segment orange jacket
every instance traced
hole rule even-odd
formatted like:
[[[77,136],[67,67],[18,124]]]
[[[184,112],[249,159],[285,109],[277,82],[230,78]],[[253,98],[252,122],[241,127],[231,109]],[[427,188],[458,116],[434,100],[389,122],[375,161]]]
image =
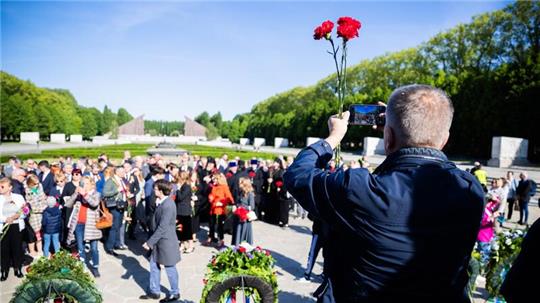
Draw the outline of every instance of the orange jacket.
[[[221,215],[225,213],[225,209],[227,205],[231,205],[234,204],[234,200],[230,191],[228,185],[224,185],[218,184],[213,187],[210,193],[208,198],[211,205],[210,215]],[[220,206],[216,205],[219,201],[221,204]]]

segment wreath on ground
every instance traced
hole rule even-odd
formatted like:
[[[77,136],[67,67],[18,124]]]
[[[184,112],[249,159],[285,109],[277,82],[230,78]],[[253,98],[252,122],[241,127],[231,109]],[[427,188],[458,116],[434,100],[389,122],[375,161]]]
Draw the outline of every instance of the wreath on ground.
[[[84,264],[65,251],[60,251],[54,255],[49,259],[42,257],[32,264],[27,269],[27,274],[22,284],[18,286],[10,302],[11,303],[20,303],[49,302],[49,300],[54,300],[54,302],[72,302],[99,303],[103,302],[102,296],[96,287],[93,279],[84,269]]]
[[[522,230],[518,230],[508,231],[498,234],[493,243],[491,249],[490,258],[486,266],[485,273],[486,271],[486,288],[489,294],[490,298],[500,298],[500,288],[511,266],[521,251],[521,245],[525,234]]]
[[[275,260],[268,251],[259,247],[253,247],[246,243],[243,243],[238,246],[223,249],[215,255],[211,259],[207,266],[208,271],[203,282],[205,286],[202,293],[201,303],[215,303],[224,301],[228,298],[234,299],[238,296],[243,296],[246,298],[252,298],[254,302],[272,303],[276,303],[278,298],[278,290],[277,279],[274,267]]]

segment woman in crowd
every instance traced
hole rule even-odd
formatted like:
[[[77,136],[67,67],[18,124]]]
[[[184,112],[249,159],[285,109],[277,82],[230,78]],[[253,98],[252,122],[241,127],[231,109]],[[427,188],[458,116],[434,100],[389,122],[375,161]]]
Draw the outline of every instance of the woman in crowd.
[[[194,252],[192,226],[192,208],[191,201],[192,195],[189,172],[185,171],[180,171],[176,179],[177,190],[175,196],[175,201],[177,209],[177,234],[178,240],[182,243],[180,244],[181,250],[185,253],[189,253]]]
[[[201,201],[203,200],[201,192],[201,187],[199,183],[199,179],[198,175],[197,170],[193,170],[190,175],[190,183],[192,195],[192,209],[193,207],[192,216],[192,239],[194,242],[197,241],[196,235],[200,230],[200,219]]]
[[[208,199],[211,205],[210,210],[210,224],[209,237],[206,244],[210,244],[217,241],[215,237],[215,231],[217,226],[217,230],[219,242],[219,247],[224,246],[224,221],[226,217],[226,209],[227,205],[231,205],[235,202],[228,186],[227,180],[224,174],[220,173],[213,174],[213,183],[211,191],[208,197]]]
[[[99,217],[99,212],[100,194],[97,192],[94,180],[90,177],[84,177],[82,180],[83,186],[77,188],[76,192],[66,200],[65,207],[72,209],[72,213],[69,219],[68,229],[69,229],[67,240],[70,243],[76,241],[78,251],[80,259],[84,262],[86,259],[86,254],[84,246],[84,241],[89,241],[92,257],[91,272],[96,277],[101,276],[98,270],[99,262],[98,240],[102,237],[101,231],[96,228],[96,223]]]
[[[240,197],[239,201],[236,201],[236,208],[243,208],[248,211],[254,211],[255,207],[255,201],[254,190],[250,180],[243,177],[239,179]],[[253,238],[252,225],[249,219],[245,220],[236,217],[232,241],[232,245],[237,245],[243,242],[247,242],[252,245],[253,243]]]
[[[81,178],[82,178],[82,174],[80,169],[74,169],[72,172],[72,178],[71,182],[66,183],[63,189],[60,201],[61,205],[64,205],[66,199],[72,196],[80,186]],[[66,245],[67,236],[68,232],[67,231],[67,226],[69,222],[69,217],[70,219],[72,209],[64,207],[62,210],[62,217],[64,221],[63,228],[62,243]]]
[[[288,222],[290,202],[290,196],[286,189],[285,184],[283,180],[283,174],[285,173],[285,169],[283,164],[283,160],[276,158],[273,165],[273,170],[271,180],[268,182],[271,183],[271,191],[272,201],[273,207],[277,208],[278,222],[279,226],[284,228],[288,226]]]
[[[60,200],[64,188],[66,184],[66,179],[65,175],[61,172],[54,175],[55,186],[51,189],[49,196],[51,196],[55,198],[61,205],[62,203]]]
[[[489,259],[489,255],[491,248],[491,242],[495,235],[495,222],[498,215],[498,211],[500,204],[500,199],[497,195],[487,194],[488,203],[485,206],[480,228],[477,238],[477,249],[481,256],[481,263],[485,265]]]
[[[145,221],[146,220],[144,199],[145,195],[144,190],[145,181],[141,171],[139,167],[134,167],[130,179],[130,191],[134,196],[135,208],[132,212],[132,220],[131,227],[129,232],[130,238],[134,239],[134,232],[138,222],[140,224],[143,231],[147,232],[147,227]]]
[[[0,181],[0,230],[2,231],[0,245],[1,252],[0,253],[1,263],[0,267],[1,275],[0,280],[5,281],[8,277],[10,266],[13,266],[15,276],[19,278],[23,277],[21,268],[22,266],[24,254],[22,243],[22,232],[25,228],[24,217],[22,210],[26,203],[22,195],[12,193],[12,187],[10,179],[3,177]],[[5,229],[4,228],[5,224],[10,226]]]
[[[121,246],[119,234],[122,223],[124,210],[127,206],[129,195],[128,189],[123,179],[125,176],[125,172],[122,166],[114,167],[114,174],[106,180],[103,191],[103,195],[106,206],[113,216],[113,223],[110,229],[108,237],[105,246],[106,253],[116,256],[114,249],[125,249],[125,247]]]
[[[30,206],[31,210],[31,214],[29,218],[29,222],[35,234],[35,241],[29,241],[28,246],[30,253],[31,257],[36,257],[42,254],[42,234],[41,230],[42,224],[42,216],[43,212],[47,207],[47,197],[45,194],[37,176],[31,174],[27,177],[26,184],[26,201]]]

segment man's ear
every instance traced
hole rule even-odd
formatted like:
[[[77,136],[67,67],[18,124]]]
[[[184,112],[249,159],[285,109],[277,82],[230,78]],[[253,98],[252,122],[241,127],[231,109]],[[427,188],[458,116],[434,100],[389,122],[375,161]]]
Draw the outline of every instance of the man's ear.
[[[442,150],[447,143],[449,139],[449,132],[448,130],[445,134],[445,136],[440,146],[439,145],[439,150]]]
[[[384,131],[384,144],[386,156],[390,154],[395,150],[396,146],[396,137],[394,131],[390,126],[386,125],[385,124]]]

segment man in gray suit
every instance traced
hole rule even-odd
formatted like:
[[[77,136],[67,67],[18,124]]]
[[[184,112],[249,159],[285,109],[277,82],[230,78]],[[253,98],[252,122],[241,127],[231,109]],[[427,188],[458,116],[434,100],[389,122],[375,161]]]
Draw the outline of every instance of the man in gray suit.
[[[172,184],[164,180],[157,180],[154,185],[154,191],[156,198],[156,211],[152,220],[155,227],[153,234],[150,237],[142,246],[147,250],[152,250],[150,258],[150,277],[149,290],[148,294],[140,296],[140,299],[159,299],[160,295],[160,265],[164,266],[171,287],[170,294],[159,302],[171,302],[179,300],[180,296],[179,291],[179,278],[176,265],[180,260],[179,244],[176,233],[176,207],[173,201],[168,197],[172,190]]]

